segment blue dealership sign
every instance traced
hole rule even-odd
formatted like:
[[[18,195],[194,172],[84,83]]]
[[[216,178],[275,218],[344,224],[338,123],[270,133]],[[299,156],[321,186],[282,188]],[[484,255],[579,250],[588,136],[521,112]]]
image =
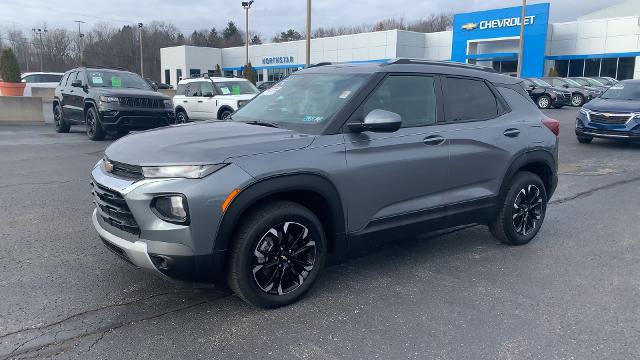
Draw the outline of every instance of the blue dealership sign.
[[[468,54],[468,44],[475,41],[482,42],[483,40],[519,37],[520,32],[522,7],[507,8],[467,13],[455,14],[453,22],[453,39],[451,60],[461,62],[467,62],[467,59],[492,59],[492,54]],[[526,9],[522,72],[522,77],[535,77],[544,75],[544,66],[549,14],[549,3],[527,5]],[[504,53],[495,55],[496,60],[504,59]]]

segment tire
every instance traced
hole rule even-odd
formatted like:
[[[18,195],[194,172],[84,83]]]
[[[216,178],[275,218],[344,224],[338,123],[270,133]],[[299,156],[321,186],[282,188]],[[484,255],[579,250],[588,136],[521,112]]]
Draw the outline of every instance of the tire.
[[[593,141],[593,137],[576,136],[579,143],[584,144],[589,144]]]
[[[536,102],[538,107],[541,109],[548,109],[551,107],[552,103],[552,102],[551,98],[547,95],[543,95],[539,97]]]
[[[233,112],[234,111],[226,109],[222,111],[221,112],[219,116],[219,120],[224,120],[230,116]]]
[[[70,130],[70,125],[64,118],[62,110],[60,105],[56,104],[54,108],[54,120],[55,128],[56,132],[61,133],[68,133]]]
[[[571,105],[575,107],[579,107],[583,105],[584,103],[584,97],[580,94],[574,94],[571,99]]]
[[[257,307],[266,308],[274,308],[290,304],[301,298],[313,284],[324,265],[326,257],[327,244],[321,222],[314,213],[305,207],[293,202],[278,201],[268,203],[258,207],[243,218],[234,237],[230,255],[227,275],[229,287],[243,300]],[[283,238],[288,239],[278,248],[278,243]]]
[[[185,111],[183,110],[181,110],[176,113],[175,124],[180,124],[189,122],[189,118]]]
[[[87,135],[91,140],[95,141],[99,141],[105,138],[106,133],[102,126],[97,112],[95,108],[91,105],[86,112],[85,117],[86,131]]]
[[[505,244],[512,245],[524,245],[531,241],[536,235],[541,227],[545,217],[548,198],[544,184],[538,176],[530,172],[524,171],[515,174],[509,185],[500,197],[499,206],[496,218],[490,223],[489,227],[492,234],[500,241]],[[517,213],[513,213],[515,209]]]

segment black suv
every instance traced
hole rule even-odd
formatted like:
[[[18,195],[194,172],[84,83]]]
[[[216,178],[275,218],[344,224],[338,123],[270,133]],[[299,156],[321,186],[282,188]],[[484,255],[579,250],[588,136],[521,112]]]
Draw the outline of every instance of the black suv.
[[[566,105],[571,105],[571,101],[572,93],[564,89],[555,87],[543,80],[538,78],[523,79],[524,87],[538,107],[542,109],[555,108],[560,108]]]
[[[123,70],[119,70],[99,68],[82,68],[71,69],[65,73],[56,89],[53,104],[54,119],[56,131],[60,133],[69,132],[70,126],[85,124],[88,137],[92,140],[102,140],[108,132],[121,136],[134,129],[139,130],[165,126],[173,122],[175,116],[172,102],[169,97],[155,91],[146,81],[136,74]]]

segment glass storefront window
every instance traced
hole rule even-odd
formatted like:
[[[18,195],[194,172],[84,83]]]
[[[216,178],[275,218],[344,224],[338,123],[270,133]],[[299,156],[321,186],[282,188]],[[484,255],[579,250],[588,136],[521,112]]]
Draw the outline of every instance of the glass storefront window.
[[[584,72],[584,76],[590,77],[599,76],[600,70],[600,63],[601,59],[586,59],[585,62]]]
[[[616,74],[618,58],[604,58],[603,60],[602,58],[602,63],[600,76],[615,78]]]
[[[558,74],[558,76],[562,77],[566,77],[568,76],[569,64],[569,60],[556,60],[555,63],[555,69]]]
[[[569,76],[572,77],[579,77],[583,76],[583,73],[585,61],[584,59],[577,59],[573,60],[570,60],[569,65]]]
[[[619,58],[617,75],[617,79],[619,80],[632,79],[635,67],[635,63],[636,57],[623,57]]]

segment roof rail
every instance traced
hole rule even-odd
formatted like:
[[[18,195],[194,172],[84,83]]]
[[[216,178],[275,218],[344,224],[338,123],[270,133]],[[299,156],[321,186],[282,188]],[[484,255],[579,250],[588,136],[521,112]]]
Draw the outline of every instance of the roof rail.
[[[454,62],[455,61],[433,60],[420,59],[402,58],[395,58],[397,59],[392,59],[383,64],[383,66],[389,65],[402,64],[415,64],[434,65],[474,69],[483,71],[496,73],[497,71],[491,67],[484,66],[466,63]]]
[[[332,62],[321,62],[314,64],[310,64],[307,68],[319,67],[321,66],[332,65]]]

